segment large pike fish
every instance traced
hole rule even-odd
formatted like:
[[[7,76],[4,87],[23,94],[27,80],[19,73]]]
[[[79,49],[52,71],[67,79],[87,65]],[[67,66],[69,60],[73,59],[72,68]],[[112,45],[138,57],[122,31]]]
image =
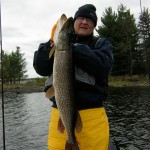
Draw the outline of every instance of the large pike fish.
[[[60,118],[58,122],[58,130],[62,133],[63,133],[65,128],[67,135],[67,139],[65,147],[65,150],[78,150],[79,148],[78,144],[75,137],[75,128],[77,132],[80,132],[82,127],[81,119],[77,110],[75,106],[74,84],[74,70],[72,54],[72,46],[70,42],[70,38],[69,34],[73,33],[73,24],[74,22],[72,17],[71,17],[67,19],[67,20],[63,25],[63,26],[58,34],[57,40],[55,42],[54,40],[55,46],[54,62],[53,71],[53,83],[55,95],[55,97],[58,109],[60,116]],[[62,14],[62,18],[64,17]]]

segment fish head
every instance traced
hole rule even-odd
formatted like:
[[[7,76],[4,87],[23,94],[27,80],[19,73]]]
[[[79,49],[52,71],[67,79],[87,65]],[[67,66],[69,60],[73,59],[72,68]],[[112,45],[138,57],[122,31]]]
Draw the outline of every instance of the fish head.
[[[56,44],[56,48],[59,50],[64,50],[62,51],[67,50],[67,48],[70,44],[71,46],[70,38],[70,34],[73,34],[74,32],[74,19],[71,17],[67,19],[67,20],[63,25],[60,31],[58,36],[58,40]]]
[[[55,31],[54,32],[54,39],[53,37],[54,43],[57,43],[58,39],[58,36],[60,31],[63,26],[63,25],[66,21],[67,20],[67,16],[64,14],[63,13],[59,19],[58,19]]]

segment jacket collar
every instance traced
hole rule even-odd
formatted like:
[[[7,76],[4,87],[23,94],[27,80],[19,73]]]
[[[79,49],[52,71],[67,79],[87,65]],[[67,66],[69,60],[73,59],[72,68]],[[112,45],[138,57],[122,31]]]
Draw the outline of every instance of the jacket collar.
[[[76,41],[74,42],[79,43],[87,43],[92,40],[93,40],[93,34],[86,36],[84,36],[76,35]]]

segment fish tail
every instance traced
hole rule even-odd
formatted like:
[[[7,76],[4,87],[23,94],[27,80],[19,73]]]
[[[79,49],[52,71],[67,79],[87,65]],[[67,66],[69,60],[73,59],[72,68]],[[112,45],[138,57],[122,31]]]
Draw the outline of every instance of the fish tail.
[[[71,144],[67,142],[66,141],[65,150],[79,150],[79,147],[77,142],[73,143],[75,144]]]

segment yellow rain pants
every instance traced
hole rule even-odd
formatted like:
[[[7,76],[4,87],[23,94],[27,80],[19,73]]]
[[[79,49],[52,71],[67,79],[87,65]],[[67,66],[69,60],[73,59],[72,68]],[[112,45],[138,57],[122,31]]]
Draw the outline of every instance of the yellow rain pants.
[[[90,109],[82,110],[78,113],[80,113],[83,125],[82,131],[79,133],[75,133],[77,141],[80,147],[80,150],[108,150],[109,136],[109,129],[108,120],[104,108],[93,108],[95,109]],[[57,109],[56,108],[52,108],[52,110],[50,120],[48,138],[48,150],[64,150],[65,145],[66,141],[66,133],[65,131],[62,135],[57,129],[57,127],[59,118],[59,114]]]

